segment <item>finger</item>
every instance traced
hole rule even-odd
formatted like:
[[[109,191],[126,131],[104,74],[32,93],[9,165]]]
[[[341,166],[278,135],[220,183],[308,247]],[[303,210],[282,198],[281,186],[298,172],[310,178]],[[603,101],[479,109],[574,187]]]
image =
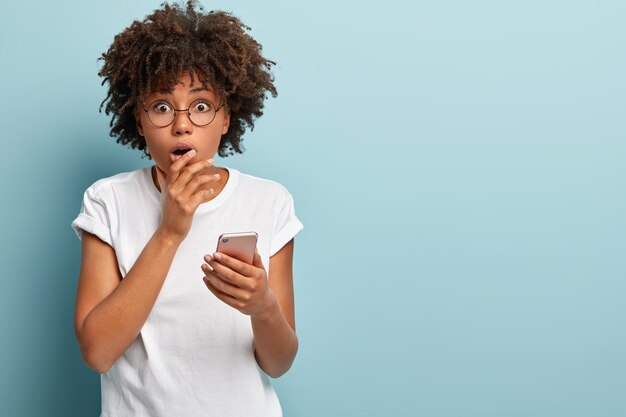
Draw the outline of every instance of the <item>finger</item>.
[[[251,290],[253,287],[253,283],[251,279],[247,277],[241,275],[228,267],[217,262],[213,259],[207,263],[211,266],[213,272],[217,274],[225,281],[240,288]]]
[[[185,165],[190,162],[194,159],[196,155],[196,151],[192,149],[184,154],[182,157],[175,161],[171,164],[168,170],[167,176],[168,186],[174,183],[180,174]]]
[[[215,271],[211,271],[208,266],[209,265],[204,264],[202,268],[205,275],[206,280],[215,288],[224,293],[242,302],[247,296],[248,292],[236,286],[225,280]]]
[[[210,168],[214,164],[209,160],[203,160],[187,166],[182,169],[180,174],[176,182],[176,186],[184,189],[190,181],[194,178],[201,172],[206,169]],[[213,174],[211,175],[215,180],[219,180],[220,176],[219,174]]]
[[[212,257],[219,264],[226,266],[232,270],[240,274],[245,277],[251,277],[255,276],[255,268],[251,265],[232,257],[220,252],[215,252]]]
[[[243,303],[235,298],[221,291],[217,288],[208,280],[206,276],[203,277],[203,281],[208,289],[219,299],[228,305],[234,308],[239,309],[244,307]]]
[[[197,207],[201,204],[210,200],[215,192],[216,191],[212,188],[207,190],[205,189],[200,189],[190,196],[190,200],[193,205],[194,203],[195,207]]]
[[[262,260],[257,248],[255,246],[255,253],[253,259],[253,266],[265,270]]]
[[[188,198],[195,194],[198,190],[203,189],[209,189],[205,184],[211,183],[215,183],[215,188],[219,183],[220,174],[198,174],[193,177],[184,187],[181,191],[181,195]],[[182,174],[178,181],[182,184],[183,178]],[[180,185],[176,185],[177,188]]]

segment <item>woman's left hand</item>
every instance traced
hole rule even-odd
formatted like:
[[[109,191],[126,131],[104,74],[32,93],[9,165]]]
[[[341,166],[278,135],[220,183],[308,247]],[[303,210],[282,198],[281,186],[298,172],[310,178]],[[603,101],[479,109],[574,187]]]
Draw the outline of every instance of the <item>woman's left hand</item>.
[[[270,311],[273,304],[277,303],[277,299],[269,286],[267,275],[258,251],[255,249],[253,264],[251,265],[219,252],[209,255],[205,255],[204,259],[208,264],[203,264],[201,268],[205,275],[203,279],[208,289],[220,300],[245,314],[252,317],[261,316]]]

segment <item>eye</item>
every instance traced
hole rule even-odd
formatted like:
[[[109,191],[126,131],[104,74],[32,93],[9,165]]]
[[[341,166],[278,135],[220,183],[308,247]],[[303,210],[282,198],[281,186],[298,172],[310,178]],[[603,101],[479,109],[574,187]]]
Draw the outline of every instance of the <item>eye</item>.
[[[171,108],[169,104],[165,102],[157,102],[152,105],[152,110],[157,113],[166,113],[171,111]]]
[[[192,111],[199,113],[203,113],[210,112],[212,109],[212,105],[210,102],[206,101],[200,101],[195,103],[192,109]]]

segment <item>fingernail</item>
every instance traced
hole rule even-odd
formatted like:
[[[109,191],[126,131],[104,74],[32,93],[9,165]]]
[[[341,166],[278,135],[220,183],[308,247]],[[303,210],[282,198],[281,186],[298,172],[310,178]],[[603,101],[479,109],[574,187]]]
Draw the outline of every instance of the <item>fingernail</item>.
[[[212,259],[211,255],[207,255],[203,258],[208,262],[210,262]]]
[[[196,151],[192,149],[193,150],[191,150],[184,154],[186,155],[184,156],[191,157],[195,156],[196,152]]]
[[[221,254],[220,254],[216,252],[216,253],[213,254],[213,256],[217,261],[218,259],[218,261],[222,259],[222,258]]]
[[[215,179],[218,180],[220,179],[220,174],[214,174]]]
[[[207,161],[211,164],[215,163],[214,162],[214,159],[208,159]]]

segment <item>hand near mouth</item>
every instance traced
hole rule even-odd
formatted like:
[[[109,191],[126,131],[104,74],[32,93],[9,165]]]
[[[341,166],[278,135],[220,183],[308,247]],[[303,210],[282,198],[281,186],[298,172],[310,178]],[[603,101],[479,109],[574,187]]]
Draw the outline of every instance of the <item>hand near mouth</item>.
[[[162,210],[161,221],[159,227],[160,231],[175,240],[182,242],[188,233],[192,223],[193,215],[201,203],[208,200],[216,190],[203,188],[206,183],[219,181],[220,174],[205,175],[200,173],[213,165],[213,160],[203,160],[193,163],[197,152],[192,149],[173,161],[166,173],[156,165],[158,181],[161,191]]]
[[[183,143],[179,143],[170,150],[170,162],[173,163],[177,160],[179,159],[188,152],[192,150],[196,151],[195,150],[195,147],[189,142],[181,142]]]

